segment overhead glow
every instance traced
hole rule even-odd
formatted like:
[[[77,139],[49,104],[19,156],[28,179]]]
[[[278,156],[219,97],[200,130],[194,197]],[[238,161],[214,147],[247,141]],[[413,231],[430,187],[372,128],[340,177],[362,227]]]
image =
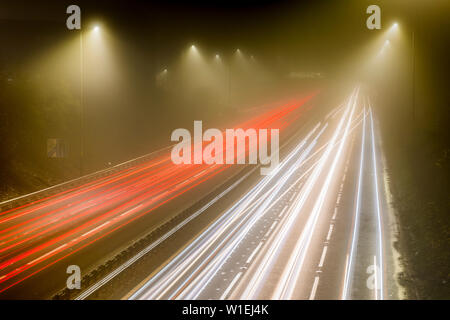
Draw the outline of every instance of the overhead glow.
[[[386,49],[390,44],[390,41],[388,40],[386,40],[383,45],[377,56],[378,57],[379,57],[384,54],[384,53]]]
[[[399,26],[397,22],[396,22],[388,29],[387,34],[392,36],[393,34],[398,32],[398,28]]]

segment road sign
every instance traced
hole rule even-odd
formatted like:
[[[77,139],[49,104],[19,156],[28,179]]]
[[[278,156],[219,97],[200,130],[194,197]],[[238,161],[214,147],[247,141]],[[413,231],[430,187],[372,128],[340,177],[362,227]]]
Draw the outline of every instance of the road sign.
[[[49,158],[64,158],[66,155],[66,150],[64,142],[62,139],[50,138],[48,139],[47,140],[47,154]]]

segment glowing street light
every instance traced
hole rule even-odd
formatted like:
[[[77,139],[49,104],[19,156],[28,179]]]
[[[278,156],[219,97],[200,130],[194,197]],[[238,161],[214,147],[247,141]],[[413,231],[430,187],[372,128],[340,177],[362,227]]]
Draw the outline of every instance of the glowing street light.
[[[397,22],[396,22],[388,29],[387,34],[390,35],[388,34],[393,34],[395,31],[395,34],[398,30],[399,26]]]
[[[85,146],[85,138],[84,134],[85,124],[85,107],[84,84],[84,46],[83,33],[81,30],[80,35],[80,93],[80,133],[81,131],[80,140],[80,176],[84,175],[84,168]],[[100,34],[100,26],[95,24],[92,30],[95,34]]]
[[[219,54],[215,54],[214,57],[214,61],[216,64],[220,64],[222,63],[222,59],[220,55]]]

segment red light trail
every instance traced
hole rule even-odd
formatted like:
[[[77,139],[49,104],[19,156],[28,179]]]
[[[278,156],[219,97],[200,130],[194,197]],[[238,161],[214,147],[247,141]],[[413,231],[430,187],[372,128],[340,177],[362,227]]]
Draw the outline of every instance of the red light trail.
[[[176,165],[171,162],[170,153],[156,158],[150,161],[59,193],[7,211],[0,213],[0,292],[2,292],[121,228],[192,189],[208,181],[231,166],[226,164],[218,165]],[[291,125],[300,115],[297,111],[315,96],[316,92],[305,97],[277,107],[247,121],[235,127],[245,129],[249,128],[262,129],[279,128],[280,131]]]

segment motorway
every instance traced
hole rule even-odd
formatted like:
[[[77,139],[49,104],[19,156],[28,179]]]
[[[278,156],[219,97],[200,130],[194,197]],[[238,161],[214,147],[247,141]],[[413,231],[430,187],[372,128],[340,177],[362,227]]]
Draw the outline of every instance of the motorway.
[[[132,299],[394,299],[398,297],[394,276],[395,262],[392,257],[390,224],[382,177],[382,162],[379,154],[372,110],[369,100],[361,94],[359,89],[355,89],[345,102],[326,116],[307,133],[283,160],[272,174],[261,179],[192,241],[125,297]]]
[[[226,164],[174,165],[167,151],[146,162],[93,181],[0,213],[0,298],[49,298],[65,287],[67,275],[66,268],[73,264],[78,265],[85,273],[103,263],[112,256],[119,253],[145,233],[173,217],[184,207],[199,199],[199,195],[203,196],[222,183],[237,170]],[[306,110],[310,101],[318,93],[313,93],[273,104],[260,109],[262,113],[235,126],[241,128],[279,128],[281,133],[288,129]],[[240,155],[236,151],[235,158]]]
[[[229,165],[173,165],[168,154],[159,155],[150,161],[26,205],[0,213],[0,298],[49,298],[65,287],[65,267],[76,263],[84,270],[92,270],[176,214],[183,208],[196,202],[232,175],[236,176],[207,203],[171,228],[163,229],[162,236],[92,285],[82,287],[77,298],[180,299],[398,299],[399,295],[395,280],[396,266],[392,245],[394,221],[389,209],[387,186],[382,150],[371,101],[358,87],[339,105],[309,111],[317,93],[268,107],[259,115],[235,126],[242,128],[277,128],[289,134],[280,153],[280,164],[270,175],[260,176],[256,166],[250,171],[236,171]],[[164,255],[153,254],[152,267],[139,267],[139,273],[131,268],[161,246]],[[114,293],[102,293],[106,282],[111,285]],[[116,282],[119,275],[128,279],[127,286]],[[299,122],[305,124],[298,130]]]

